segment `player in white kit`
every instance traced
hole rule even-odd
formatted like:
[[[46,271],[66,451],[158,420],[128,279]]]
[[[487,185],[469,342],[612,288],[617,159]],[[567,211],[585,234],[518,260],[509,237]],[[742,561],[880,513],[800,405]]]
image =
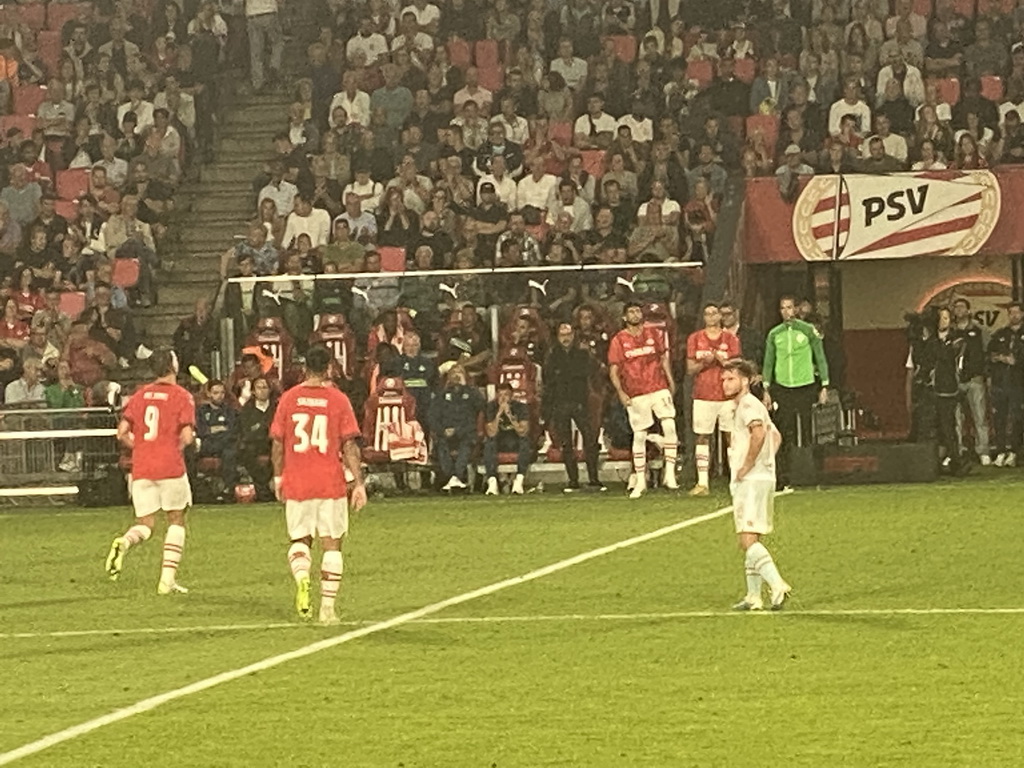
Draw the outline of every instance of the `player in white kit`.
[[[735,528],[741,549],[745,552],[747,594],[733,609],[744,611],[763,609],[762,586],[766,581],[771,591],[770,610],[781,610],[791,590],[790,585],[783,580],[768,550],[761,541],[761,537],[771,533],[773,528],[772,518],[776,476],[776,455],[781,444],[781,436],[762,401],[750,393],[749,386],[756,373],[755,365],[745,360],[733,360],[723,366],[722,380],[725,396],[735,401],[735,413],[729,455]]]

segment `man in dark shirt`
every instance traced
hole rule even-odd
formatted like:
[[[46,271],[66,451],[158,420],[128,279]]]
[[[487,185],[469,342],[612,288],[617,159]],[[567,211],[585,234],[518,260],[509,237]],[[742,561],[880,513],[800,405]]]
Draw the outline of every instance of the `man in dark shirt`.
[[[1008,325],[993,334],[988,345],[988,358],[991,383],[991,395],[993,403],[993,424],[995,431],[996,467],[1015,466],[1022,439],[1022,409],[1024,405],[1024,306],[1019,302],[1012,302],[1008,307]]]
[[[954,336],[963,340],[963,351],[959,374],[961,400],[957,407],[956,420],[958,439],[961,446],[965,445],[963,437],[963,412],[965,403],[970,412],[975,435],[975,450],[980,463],[985,466],[990,464],[985,375],[986,369],[986,360],[981,328],[972,318],[970,302],[963,298],[957,298],[952,305]]]
[[[434,389],[437,387],[438,372],[433,360],[424,356],[421,351],[421,338],[417,331],[406,331],[403,337],[402,353],[389,361],[382,374],[386,376],[396,376],[402,378],[406,389],[416,402],[417,419],[426,433],[430,432],[430,420]]]
[[[726,117],[746,116],[749,112],[750,86],[735,77],[734,71],[735,61],[731,55],[727,55],[718,62],[718,76],[706,91],[706,97],[712,110]]]
[[[553,347],[543,368],[543,379],[546,384],[544,396],[546,419],[559,439],[568,482],[564,492],[569,493],[580,488],[576,447],[572,438],[571,425],[573,421],[582,437],[584,454],[589,480],[588,487],[601,491],[607,490],[598,477],[598,443],[589,408],[590,380],[596,364],[591,352],[577,344],[574,328],[570,323],[561,323],[557,330],[558,344]]]
[[[275,404],[271,397],[272,392],[268,380],[262,377],[257,377],[252,386],[253,397],[242,407],[238,417],[239,461],[255,484],[257,502],[273,501],[274,493],[270,485],[273,472],[269,460],[271,445],[269,430],[275,414]]]
[[[952,38],[947,24],[936,19],[932,25],[932,41],[925,50],[925,74],[930,77],[946,78],[951,77],[959,77],[964,58],[963,47]]]
[[[495,253],[498,236],[505,230],[508,220],[508,209],[506,205],[498,200],[494,184],[490,182],[483,182],[479,189],[480,204],[466,211],[467,218],[475,222],[478,238],[478,251],[491,254]]]
[[[238,478],[237,465],[237,413],[226,402],[226,385],[218,380],[211,380],[207,386],[207,401],[198,407],[196,417],[196,430],[199,458],[219,458],[221,463],[221,477],[225,486],[225,499],[230,497]]]
[[[1016,110],[1009,110],[1005,116],[1002,149],[1000,164],[1015,164],[1024,163],[1024,129],[1022,129],[1020,117]]]
[[[467,468],[470,455],[477,440],[476,421],[482,405],[480,391],[467,385],[466,372],[461,366],[455,365],[448,372],[445,385],[435,398],[430,416],[432,440],[435,447],[439,479],[448,478],[443,491],[463,490],[467,488]]]
[[[485,424],[484,461],[487,479],[486,495],[499,495],[497,476],[499,452],[516,453],[516,473],[511,489],[513,495],[525,494],[524,483],[533,452],[529,437],[529,409],[526,404],[513,399],[513,388],[509,383],[503,382],[497,386],[496,399],[485,406]]]

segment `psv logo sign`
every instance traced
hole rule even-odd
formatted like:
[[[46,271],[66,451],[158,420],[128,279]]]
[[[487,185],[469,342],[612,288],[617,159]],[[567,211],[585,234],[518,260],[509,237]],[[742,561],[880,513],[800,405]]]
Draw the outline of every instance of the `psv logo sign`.
[[[886,176],[854,175],[829,175],[812,177],[802,192],[794,210],[792,225],[795,243],[803,258],[810,261],[887,259],[934,255],[957,256],[975,254],[991,235],[999,216],[1001,201],[998,179],[988,171],[897,174]]]

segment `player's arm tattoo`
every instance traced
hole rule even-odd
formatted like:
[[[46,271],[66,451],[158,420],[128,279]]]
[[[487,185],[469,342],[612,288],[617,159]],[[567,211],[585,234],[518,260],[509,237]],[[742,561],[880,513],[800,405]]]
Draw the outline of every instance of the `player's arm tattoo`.
[[[360,486],[363,484],[362,470],[361,465],[362,463],[361,450],[358,440],[354,439],[349,439],[344,442],[342,449],[343,461],[346,469],[350,472],[353,477],[352,486]]]
[[[274,477],[278,478],[282,476],[283,468],[283,459],[284,453],[283,442],[279,439],[272,440],[271,457]]]

